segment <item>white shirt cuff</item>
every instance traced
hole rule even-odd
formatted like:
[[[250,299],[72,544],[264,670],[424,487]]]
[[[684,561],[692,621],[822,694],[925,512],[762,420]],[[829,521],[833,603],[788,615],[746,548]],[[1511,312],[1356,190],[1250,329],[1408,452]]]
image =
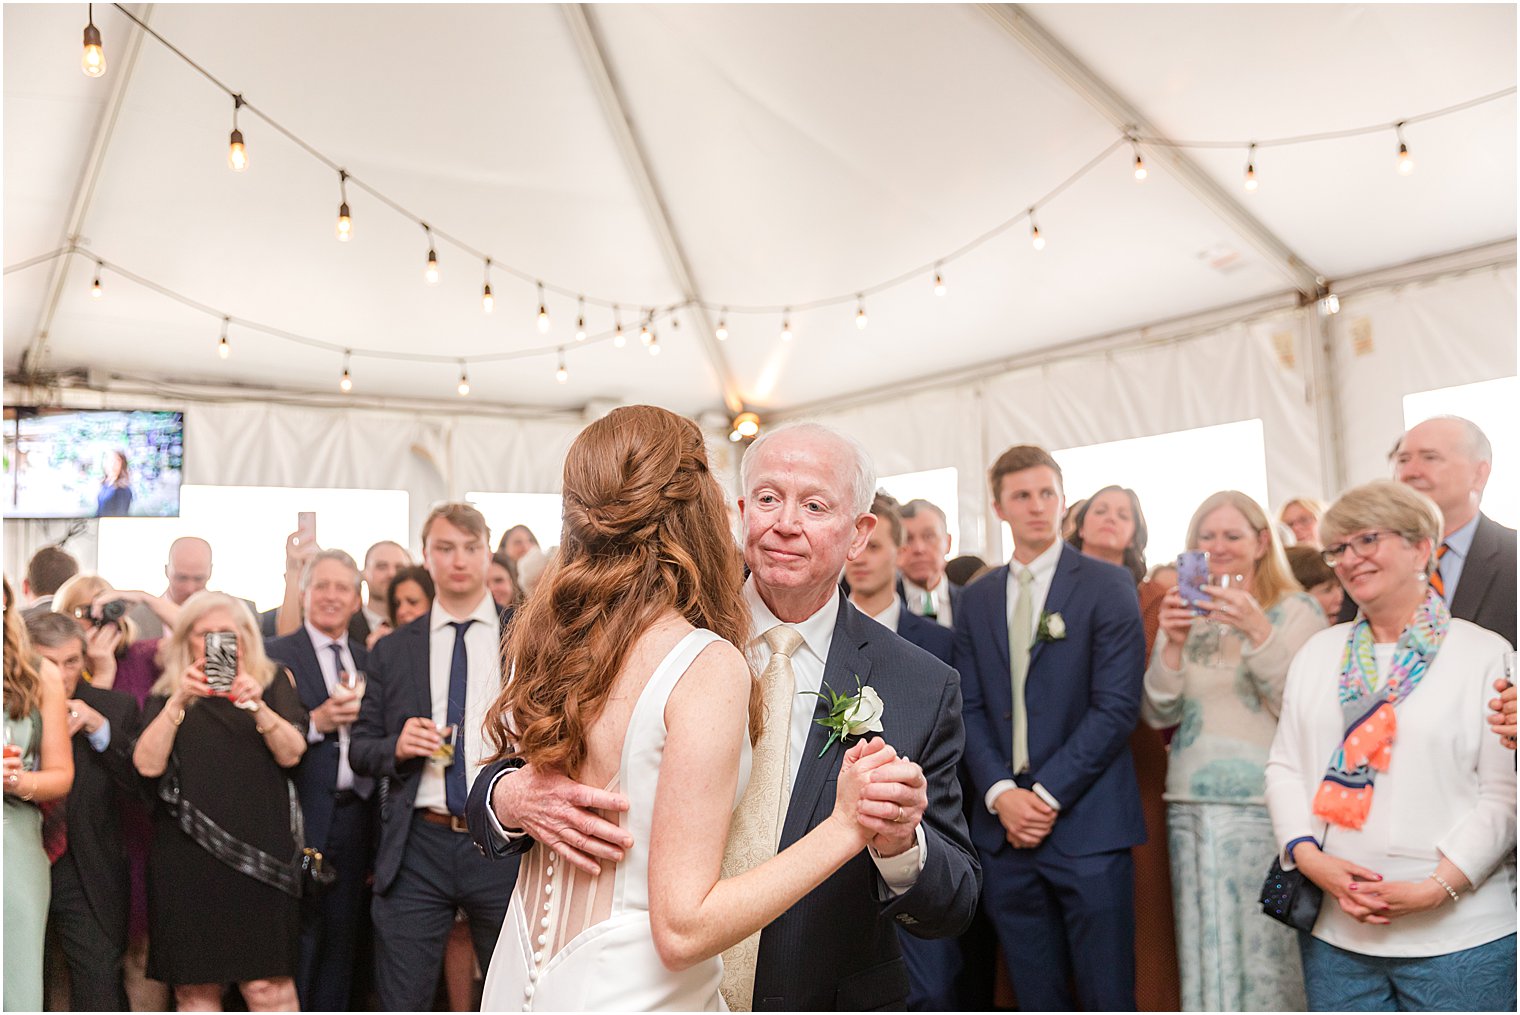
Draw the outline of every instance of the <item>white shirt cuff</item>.
[[[922,823],[915,827],[916,844],[902,853],[889,858],[881,857],[874,848],[868,847],[869,853],[881,877],[894,897],[902,895],[913,887],[926,862],[926,841]]]
[[[109,720],[102,718],[102,722],[94,733],[87,734],[87,741],[96,753],[103,753],[109,748],[111,732]]]
[[[1034,793],[1045,803],[1054,810],[1061,811],[1061,804],[1040,783],[1036,782],[1031,788]]]
[[[505,769],[492,779],[487,791],[487,802],[486,811],[489,827],[500,841],[509,843],[521,838],[526,835],[526,831],[511,831],[504,828],[497,816],[491,802],[497,782],[513,770]]]
[[[324,741],[326,735],[318,730],[314,722],[310,722],[308,727],[306,736],[309,744],[316,744]]]
[[[984,801],[988,813],[996,814],[995,801],[1005,792],[1018,788],[1013,780],[1005,779],[994,783],[985,794]]]

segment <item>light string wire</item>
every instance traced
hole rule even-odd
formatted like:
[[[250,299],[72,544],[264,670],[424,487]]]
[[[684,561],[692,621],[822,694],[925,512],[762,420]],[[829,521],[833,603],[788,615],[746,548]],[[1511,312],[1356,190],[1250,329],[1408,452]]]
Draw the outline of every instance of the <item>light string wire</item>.
[[[1077,182],[1117,149],[1127,144],[1176,149],[1242,149],[1275,147],[1355,137],[1390,130],[1450,115],[1515,94],[1518,88],[1512,87],[1442,108],[1402,118],[1341,130],[1264,139],[1228,140],[1181,140],[1124,131],[1106,149],[1044,196],[1028,204],[1028,208],[946,254],[873,285],[853,288],[840,294],[811,300],[772,304],[742,304],[710,299],[679,301],[670,307],[699,306],[705,310],[748,315],[769,315],[808,311],[855,301],[904,284],[962,258],[1026,218]],[[452,233],[427,225],[428,221],[352,173],[244,97],[241,106],[318,161],[390,209],[487,265],[487,272],[496,267],[519,280],[554,293],[613,310],[624,307],[651,305],[649,301],[606,299],[555,283],[487,254]],[[115,9],[231,98],[238,99],[243,94],[232,89],[121,4],[114,3]]]

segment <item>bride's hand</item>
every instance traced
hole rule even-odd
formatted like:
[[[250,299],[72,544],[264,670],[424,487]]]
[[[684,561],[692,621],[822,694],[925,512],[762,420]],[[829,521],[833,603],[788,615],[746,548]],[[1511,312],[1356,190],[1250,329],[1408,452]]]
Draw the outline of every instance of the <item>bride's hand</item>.
[[[865,845],[873,834],[859,822],[860,803],[866,787],[870,785],[872,772],[896,759],[896,752],[879,736],[859,742],[845,752],[836,786],[836,799],[832,817],[837,820]]]

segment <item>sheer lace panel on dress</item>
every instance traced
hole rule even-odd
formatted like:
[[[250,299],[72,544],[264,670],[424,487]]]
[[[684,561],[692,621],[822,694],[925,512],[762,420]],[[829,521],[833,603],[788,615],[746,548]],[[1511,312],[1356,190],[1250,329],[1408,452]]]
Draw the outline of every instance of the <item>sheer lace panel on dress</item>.
[[[580,934],[608,919],[612,914],[617,866],[611,861],[602,861],[599,875],[590,875],[559,857],[552,849],[536,842],[523,859],[516,886],[534,944],[535,962],[546,962]],[[615,774],[604,790],[619,792],[619,776]],[[601,815],[623,827],[624,813]]]

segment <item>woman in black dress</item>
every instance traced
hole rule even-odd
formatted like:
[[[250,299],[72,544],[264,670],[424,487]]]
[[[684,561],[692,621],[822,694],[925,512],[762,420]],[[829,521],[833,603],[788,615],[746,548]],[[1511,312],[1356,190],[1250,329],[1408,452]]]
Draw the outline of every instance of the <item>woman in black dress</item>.
[[[219,1010],[223,985],[237,982],[251,1011],[297,1010],[293,979],[299,950],[299,900],[276,885],[237,868],[211,850],[205,831],[187,832],[184,827],[196,810],[233,838],[283,863],[294,873],[298,846],[292,835],[288,770],[298,763],[306,747],[306,717],[288,672],[269,661],[247,606],[221,593],[201,592],[182,606],[176,627],[161,646],[163,669],[144,710],[145,725],[133,758],[140,773],[166,791],[177,779],[180,806],[158,803],[148,869],[150,946],[147,975],[172,985],[179,1010]],[[237,673],[227,694],[215,694],[205,678],[206,634],[233,631],[237,639]]]

